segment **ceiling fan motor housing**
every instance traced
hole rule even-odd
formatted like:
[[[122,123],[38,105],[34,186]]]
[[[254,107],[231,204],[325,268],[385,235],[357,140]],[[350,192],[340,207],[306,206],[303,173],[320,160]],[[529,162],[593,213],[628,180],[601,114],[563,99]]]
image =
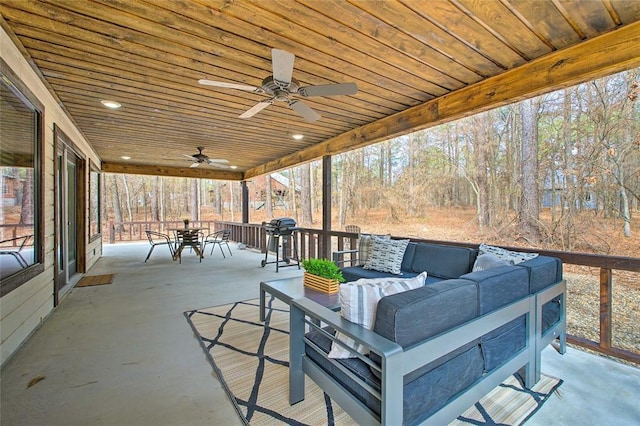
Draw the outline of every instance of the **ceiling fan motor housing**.
[[[290,83],[280,82],[274,79],[272,75],[263,80],[262,85],[262,89],[268,94],[274,96],[274,100],[284,102],[288,102],[288,95],[297,93],[300,86],[299,82],[293,78]]]

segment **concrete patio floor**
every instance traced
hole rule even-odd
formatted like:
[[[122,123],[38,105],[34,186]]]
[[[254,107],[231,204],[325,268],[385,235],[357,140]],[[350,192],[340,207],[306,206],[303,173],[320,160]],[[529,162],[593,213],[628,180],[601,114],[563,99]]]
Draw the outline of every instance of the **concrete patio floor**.
[[[294,267],[281,268],[277,274],[274,265],[259,266],[264,255],[248,250],[238,250],[232,242],[233,255],[223,259],[219,251],[205,257],[201,264],[195,255],[186,253],[181,264],[171,261],[167,250],[157,247],[148,263],[143,262],[149,247],[146,243],[105,245],[104,255],[90,271],[89,275],[116,273],[112,285],[75,288],[63,300],[61,304],[3,368],[1,378],[0,425],[242,425],[183,315],[183,311],[257,298],[260,281],[299,275],[303,272]],[[528,421],[526,425],[640,425],[640,369],[573,349],[563,356],[548,347],[543,354],[543,372],[565,380],[558,392]],[[28,388],[29,381],[40,376],[45,378]]]

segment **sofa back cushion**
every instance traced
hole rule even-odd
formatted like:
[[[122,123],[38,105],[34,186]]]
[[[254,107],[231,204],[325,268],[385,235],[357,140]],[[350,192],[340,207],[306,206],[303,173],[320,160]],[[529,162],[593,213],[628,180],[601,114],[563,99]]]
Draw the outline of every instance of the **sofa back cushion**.
[[[493,268],[487,270],[472,272],[459,277],[474,282],[478,289],[478,314],[483,315],[499,308],[526,297],[529,293],[529,276],[526,269],[511,265],[506,265]]]
[[[373,330],[384,337],[397,343],[406,348],[449,330],[470,320],[477,317],[477,288],[471,281],[454,279],[440,282],[401,293],[384,297],[379,301]],[[409,374],[405,378],[405,384],[412,381],[457,355],[459,351],[454,351]],[[369,355],[374,362],[381,363],[381,358],[373,352]],[[473,342],[463,346],[467,348],[478,343]]]
[[[409,242],[406,248],[403,259],[401,265],[401,269],[403,272],[408,271],[412,272],[412,264],[417,244],[413,242]],[[422,270],[418,272],[423,272]]]
[[[478,252],[477,249],[428,243],[420,243],[416,245],[411,268],[414,272],[418,272],[427,271],[429,275],[445,279],[456,278],[471,271]]]
[[[535,293],[553,284],[562,280],[562,261],[558,258],[546,256],[537,256],[539,257],[517,264],[518,267],[524,268],[528,271],[530,286],[529,290],[531,294]]]
[[[415,344],[461,324],[477,316],[477,289],[473,282],[455,279],[444,281],[382,298],[378,303],[374,326],[375,332],[405,347]]]

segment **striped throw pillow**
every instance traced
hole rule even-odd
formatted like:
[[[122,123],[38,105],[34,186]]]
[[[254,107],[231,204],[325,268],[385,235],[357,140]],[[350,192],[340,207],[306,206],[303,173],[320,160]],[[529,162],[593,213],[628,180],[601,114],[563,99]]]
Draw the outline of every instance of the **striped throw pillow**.
[[[373,328],[378,301],[383,297],[424,286],[427,276],[427,272],[423,272],[418,276],[404,279],[392,278],[361,279],[356,281],[340,284],[340,295],[341,315],[349,321],[360,325],[370,330]],[[350,351],[334,341],[329,354],[329,358],[349,358],[356,357]],[[368,351],[348,336],[338,332],[336,338],[360,353],[365,355]]]

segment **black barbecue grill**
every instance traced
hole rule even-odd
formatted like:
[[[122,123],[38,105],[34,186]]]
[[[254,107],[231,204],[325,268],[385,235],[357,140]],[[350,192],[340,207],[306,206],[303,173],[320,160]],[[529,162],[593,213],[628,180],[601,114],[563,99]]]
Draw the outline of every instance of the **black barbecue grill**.
[[[294,234],[297,229],[295,220],[291,218],[276,218],[263,225],[268,236],[267,250],[265,252],[265,259],[260,263],[263,268],[266,264],[276,263],[276,273],[280,266],[297,266],[300,270],[300,266],[297,248],[297,241]],[[267,262],[269,252],[275,253],[276,261]],[[282,259],[280,259],[280,251],[282,254]],[[292,258],[296,263],[291,263]]]

